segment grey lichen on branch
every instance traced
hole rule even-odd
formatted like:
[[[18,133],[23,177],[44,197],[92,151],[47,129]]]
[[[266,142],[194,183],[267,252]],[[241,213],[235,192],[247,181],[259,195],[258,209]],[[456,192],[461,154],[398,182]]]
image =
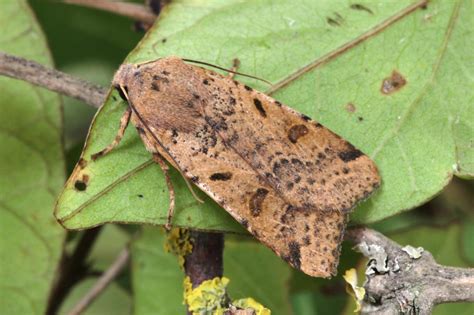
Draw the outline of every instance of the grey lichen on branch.
[[[9,77],[26,81],[33,84],[61,94],[75,98],[84,102],[96,108],[100,107],[105,100],[107,93],[107,89],[90,83],[67,74],[45,66],[33,61],[1,52],[0,53],[0,75],[4,75]]]
[[[474,268],[458,268],[439,265],[428,251],[401,246],[375,231],[367,228],[357,228],[348,231],[347,238],[355,242],[358,248],[369,260],[368,266],[366,270],[366,281],[364,285],[366,293],[360,314],[431,314],[434,306],[438,304],[452,302],[474,302]]]

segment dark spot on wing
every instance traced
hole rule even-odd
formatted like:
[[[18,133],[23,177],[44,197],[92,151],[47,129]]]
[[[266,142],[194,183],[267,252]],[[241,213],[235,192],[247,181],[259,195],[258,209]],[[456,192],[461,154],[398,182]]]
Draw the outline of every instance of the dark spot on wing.
[[[209,85],[209,83],[207,79],[204,79],[203,82],[204,83],[202,84]]]
[[[189,179],[194,183],[200,182],[199,181],[199,177],[198,176],[194,176]]]
[[[405,86],[407,82],[405,78],[398,72],[394,70],[391,75],[391,76],[384,79],[382,83],[381,90],[382,94],[388,95],[400,90],[403,86]]]
[[[248,91],[252,91],[254,90],[250,87],[246,85],[244,85],[244,88]]]
[[[255,217],[259,216],[262,210],[262,205],[266,197],[269,192],[267,189],[263,188],[258,188],[254,195],[250,198],[249,203],[249,207],[251,214]]]
[[[244,219],[243,218],[240,222],[240,223],[243,227],[247,229],[248,227],[248,220]]]
[[[309,116],[302,114],[301,113],[301,117],[303,120],[309,122],[307,121],[311,121],[311,118]]]
[[[160,91],[160,89],[158,83],[155,81],[154,80],[151,84],[151,89],[156,91]]]
[[[262,104],[260,100],[256,98],[252,101],[254,101],[254,104],[257,109],[262,117],[266,117],[267,116],[266,113],[265,109],[264,109]]]
[[[223,172],[225,173],[215,173],[210,176],[209,179],[213,181],[226,181],[231,179],[232,177],[232,173],[228,172]]]
[[[356,10],[368,12],[369,14],[373,14],[373,11],[369,8],[361,4],[353,3],[355,4],[350,5],[350,8]]]
[[[292,143],[296,143],[300,137],[301,137],[305,135],[309,132],[308,128],[304,125],[296,125],[291,127],[288,133],[288,137],[289,139]]]
[[[300,269],[301,265],[301,259],[300,246],[297,242],[293,241],[290,241],[288,245],[289,251],[289,255],[288,260],[295,268]]]
[[[363,155],[363,153],[357,149],[352,145],[348,143],[347,144],[346,150],[338,153],[338,156],[342,161],[347,162],[354,160]]]
[[[168,78],[157,75],[153,75],[153,80],[165,83],[169,83],[169,79]]]
[[[310,237],[308,236],[304,236],[303,238],[303,242],[305,246],[307,246],[311,244]]]

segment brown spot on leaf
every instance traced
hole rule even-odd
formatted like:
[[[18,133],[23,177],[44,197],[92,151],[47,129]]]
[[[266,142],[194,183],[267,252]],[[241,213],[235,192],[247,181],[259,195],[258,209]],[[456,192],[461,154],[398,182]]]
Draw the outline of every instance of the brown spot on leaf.
[[[334,19],[329,17],[327,17],[326,20],[329,25],[334,26],[340,26],[340,23]]]
[[[354,104],[353,103],[350,103],[346,104],[345,108],[347,112],[352,113],[354,113],[356,110],[356,108]]]
[[[84,182],[80,180],[76,180],[75,184],[74,185],[75,189],[79,191],[85,191],[87,188],[87,184]]]
[[[309,132],[308,128],[304,125],[296,125],[291,127],[288,133],[288,137],[289,139],[292,143],[296,143],[299,138],[305,135]]]
[[[382,83],[381,90],[382,93],[388,95],[398,91],[399,90],[404,86],[406,85],[406,80],[400,73],[395,70],[394,70],[391,75],[391,76],[384,79]]]
[[[89,180],[89,176],[85,174],[84,173],[81,180],[76,180],[74,184],[74,188],[78,191],[85,191],[87,188],[87,184]]]
[[[79,167],[82,169],[84,169],[87,165],[87,161],[85,159],[81,158],[80,159],[78,162]]]
[[[258,188],[257,190],[251,198],[249,202],[249,208],[251,212],[252,216],[256,217],[259,216],[262,210],[262,205],[266,197],[269,192],[267,189],[263,188]]]
[[[355,10],[364,11],[370,14],[373,14],[373,11],[369,8],[361,4],[360,4],[354,3],[356,4],[352,4],[351,3],[350,8]]]

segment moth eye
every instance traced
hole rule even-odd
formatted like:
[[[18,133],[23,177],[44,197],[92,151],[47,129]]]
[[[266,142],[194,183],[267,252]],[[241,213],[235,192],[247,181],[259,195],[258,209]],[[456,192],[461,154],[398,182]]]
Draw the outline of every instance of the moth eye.
[[[122,89],[123,88],[127,93],[128,91],[128,90],[126,86],[122,86],[122,88],[121,87],[119,85],[115,85],[115,88],[119,94],[122,99],[122,100],[127,101],[128,101]]]

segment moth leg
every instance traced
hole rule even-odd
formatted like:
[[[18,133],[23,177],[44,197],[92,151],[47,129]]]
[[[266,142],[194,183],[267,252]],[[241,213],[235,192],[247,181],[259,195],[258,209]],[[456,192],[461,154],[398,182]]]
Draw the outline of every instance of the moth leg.
[[[236,59],[233,59],[233,65],[231,69],[231,71],[234,71],[228,73],[228,76],[231,80],[235,75],[235,73],[233,72],[237,71],[237,70],[240,65],[240,60],[238,58],[234,58]]]
[[[111,143],[104,149],[96,153],[91,156],[92,160],[95,160],[107,154],[115,148],[120,142],[122,138],[129,123],[131,115],[131,108],[127,107],[120,120],[120,126],[117,134],[114,139],[112,143]]]
[[[169,231],[171,227],[171,221],[174,214],[175,206],[175,194],[174,187],[171,181],[169,174],[169,169],[168,165],[164,162],[163,157],[158,153],[153,153],[153,159],[160,167],[164,174],[166,182],[168,188],[170,203],[169,201],[169,206],[167,216],[167,221],[165,225],[165,229]]]

